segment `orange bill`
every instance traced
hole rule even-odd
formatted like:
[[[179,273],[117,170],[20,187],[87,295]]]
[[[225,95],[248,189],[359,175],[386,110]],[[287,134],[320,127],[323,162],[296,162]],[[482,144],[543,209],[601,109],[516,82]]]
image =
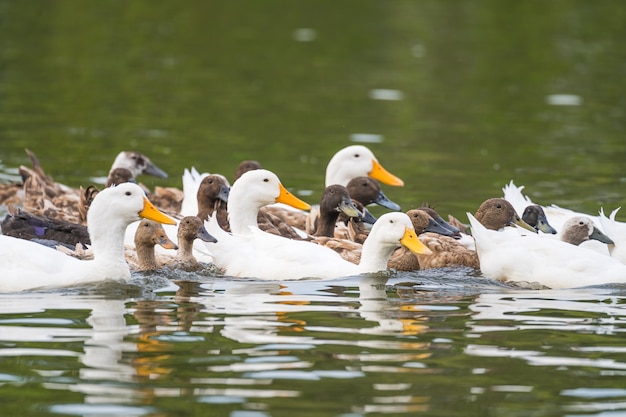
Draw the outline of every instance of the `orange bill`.
[[[280,193],[278,197],[274,200],[279,203],[283,203],[291,206],[298,209],[305,210],[310,210],[311,206],[307,203],[301,200],[292,194],[281,184],[279,184],[280,189]]]
[[[146,218],[155,221],[159,223],[166,224],[175,225],[176,221],[172,218],[166,215],[160,211],[144,196],[144,205],[142,210],[138,213],[140,217]]]
[[[432,251],[420,241],[417,237],[415,230],[407,227],[403,236],[400,243],[414,253],[417,254],[431,255]]]
[[[387,171],[377,160],[373,159],[371,164],[373,165],[372,169],[369,173],[368,176],[385,184],[395,186],[404,186],[404,181]]]

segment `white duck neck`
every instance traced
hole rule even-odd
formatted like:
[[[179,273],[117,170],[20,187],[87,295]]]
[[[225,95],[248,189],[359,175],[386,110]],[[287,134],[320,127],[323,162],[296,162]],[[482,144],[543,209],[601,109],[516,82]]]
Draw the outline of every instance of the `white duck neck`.
[[[231,232],[236,235],[247,235],[251,233],[250,228],[251,226],[258,227],[258,214],[260,209],[264,204],[249,198],[249,197],[244,191],[246,190],[240,190],[235,183],[231,189],[227,205],[228,216]]]
[[[362,248],[361,260],[359,264],[359,268],[362,273],[383,271],[388,269],[387,264],[390,257],[398,246],[381,242],[376,240],[376,236],[373,237],[371,233],[365,241]]]

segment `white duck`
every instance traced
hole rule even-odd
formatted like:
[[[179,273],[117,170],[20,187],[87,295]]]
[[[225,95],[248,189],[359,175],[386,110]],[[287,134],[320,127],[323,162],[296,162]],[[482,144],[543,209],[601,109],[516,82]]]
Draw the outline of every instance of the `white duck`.
[[[347,186],[350,181],[354,178],[365,176],[370,177],[385,184],[395,186],[403,186],[404,182],[399,178],[387,171],[378,161],[371,150],[362,145],[352,145],[339,150],[331,159],[327,165],[326,171],[325,186],[336,184]]]
[[[214,263],[225,270],[226,275],[278,280],[297,279],[306,277],[329,278],[386,270],[388,258],[397,247],[404,245],[418,252],[428,252],[417,238],[411,222],[405,213],[391,213],[380,217],[363,246],[362,261],[358,266],[344,260],[333,250],[309,242],[288,239],[261,231],[256,225],[258,211],[262,206],[276,202],[279,196],[284,193],[282,185],[276,175],[266,170],[255,170],[244,174],[234,183],[229,196],[228,210],[232,235],[221,230],[214,217],[209,221],[208,230],[211,235],[215,236],[218,242],[209,246],[214,256]],[[306,208],[305,204],[292,195],[290,200],[283,199],[283,202],[301,209]]]
[[[554,228],[559,232],[563,229],[567,221],[575,217],[584,217],[592,221],[594,226],[613,240],[615,244],[608,247],[603,243],[593,239],[582,243],[581,247],[593,250],[617,258],[626,264],[626,239],[621,239],[622,234],[617,230],[626,231],[626,223],[615,220],[615,215],[619,209],[614,211],[611,219],[606,218],[602,208],[598,217],[584,213],[577,212],[572,210],[554,205],[549,206],[542,206],[546,217]],[[503,188],[504,198],[512,204],[516,210],[524,211],[523,207],[534,204],[529,197],[525,196],[522,192],[525,186],[516,186],[512,181]]]
[[[599,220],[598,216],[593,216],[588,214],[576,212],[572,210],[554,205],[548,206],[540,206],[542,207],[546,217],[550,223],[557,231],[561,230],[566,221],[575,216],[583,216],[592,220],[596,226],[600,226]],[[510,202],[518,213],[523,213],[527,206],[536,204],[527,196],[522,193],[524,186],[516,186],[512,180],[506,185],[502,189],[505,199]]]
[[[543,238],[536,234],[521,235],[514,233],[504,233],[486,229],[475,217],[467,212],[476,246],[481,270],[486,277],[497,280],[529,283],[534,282],[552,288],[569,288],[612,283],[626,283],[626,266],[617,260],[602,254],[558,240]]]
[[[124,257],[124,235],[127,225],[143,217],[167,224],[173,224],[174,220],[157,210],[147,199],[144,192],[137,184],[125,183],[102,191],[95,197],[88,213],[88,226],[95,260],[82,261],[33,242],[6,236],[0,236],[0,291],[19,291],[33,289],[67,287],[111,279],[116,280],[129,280],[130,271]]]

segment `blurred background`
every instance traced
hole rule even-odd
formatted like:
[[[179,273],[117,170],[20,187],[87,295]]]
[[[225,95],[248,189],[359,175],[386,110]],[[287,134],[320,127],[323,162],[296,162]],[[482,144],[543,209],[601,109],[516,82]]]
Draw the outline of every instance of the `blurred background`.
[[[310,203],[318,202],[323,189],[326,162],[342,147],[358,142],[369,146],[388,170],[405,180],[404,188],[383,187],[387,196],[407,209],[427,201],[442,213],[465,219],[465,211],[474,211],[484,199],[502,195],[501,188],[512,179],[537,203],[553,203],[590,213],[626,205],[626,83],[626,2],[569,0],[504,2],[497,0],[319,0],[211,1],[159,2],[148,0],[83,2],[72,0],[0,0],[0,182],[15,181],[19,164],[30,165],[24,148],[35,151],[45,171],[58,181],[74,186],[91,184],[94,177],[105,176],[116,154],[124,149],[142,152],[170,175],[167,180],[140,176],[143,184],[181,187],[182,169],[193,166],[202,172],[222,173],[232,180],[238,162],[254,158],[279,175],[283,183]]]

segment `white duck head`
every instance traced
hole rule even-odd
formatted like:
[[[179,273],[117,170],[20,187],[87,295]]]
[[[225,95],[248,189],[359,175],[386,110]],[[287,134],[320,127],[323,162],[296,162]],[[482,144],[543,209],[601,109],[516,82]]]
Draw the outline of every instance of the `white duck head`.
[[[309,210],[312,206],[296,197],[283,186],[276,174],[268,170],[262,169],[258,169],[246,172],[236,180],[231,189],[228,200],[228,213],[232,234],[249,234],[249,226],[256,226],[258,213],[259,209],[263,206],[276,203],[283,203],[302,210]]]
[[[337,184],[347,186],[350,180],[357,177],[366,176],[370,177],[388,185],[399,186],[403,186],[404,182],[399,178],[387,171],[378,161],[370,149],[361,145],[351,145],[340,150],[332,157],[327,166],[326,173],[326,186]]]

